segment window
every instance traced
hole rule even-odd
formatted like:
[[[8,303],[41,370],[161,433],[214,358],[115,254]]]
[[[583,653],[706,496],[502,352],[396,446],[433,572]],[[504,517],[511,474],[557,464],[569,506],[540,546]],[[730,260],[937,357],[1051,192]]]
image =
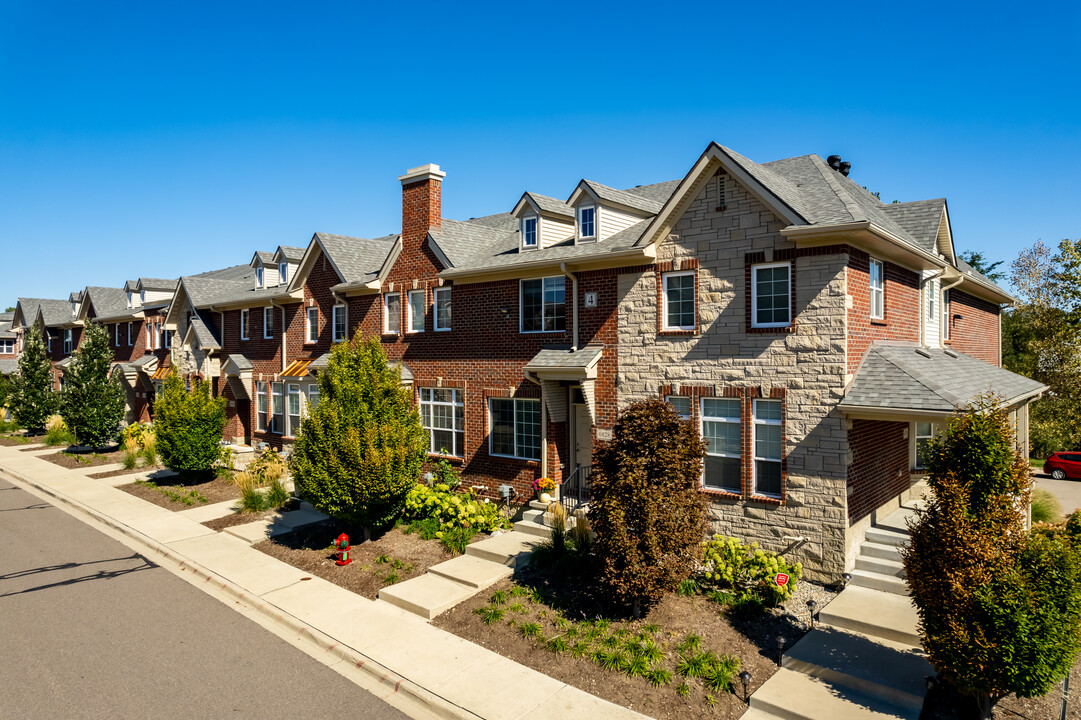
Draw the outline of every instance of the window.
[[[522,281],[520,303],[521,311],[520,328],[521,332],[542,332],[563,331],[565,327],[565,278],[561,276]]]
[[[409,306],[408,325],[407,332],[424,332],[425,298],[425,290],[414,290],[408,292],[408,302]]]
[[[754,437],[753,442],[754,464],[754,494],[776,497],[780,497],[782,490],[782,477],[781,464],[783,449],[782,424],[782,402],[777,400],[754,400]]]
[[[308,385],[307,393],[308,392],[307,402],[309,411],[318,406],[320,398],[320,390],[317,384]]]
[[[167,330],[163,323],[160,327],[160,347],[167,349],[171,347],[171,331]]]
[[[288,430],[286,434],[294,437],[299,434],[301,426],[301,401],[300,386],[295,384],[290,384],[287,388]]]
[[[925,287],[927,314],[927,319],[932,321],[936,319],[936,299],[938,291],[938,280],[932,280],[926,283]]]
[[[255,270],[256,284],[257,288],[262,288],[264,284],[264,269],[261,264],[256,266]]]
[[[257,431],[266,431],[267,427],[268,406],[267,389],[267,383],[256,381],[257,410]]]
[[[767,265],[760,265],[752,267],[752,327],[762,328],[779,327],[786,327],[791,324],[790,263],[776,263]]]
[[[280,262],[278,266],[279,274],[279,284],[287,284],[288,280],[288,262]]]
[[[15,343],[14,339],[0,339],[0,354],[14,354],[15,350]]]
[[[401,324],[401,298],[399,293],[390,293],[385,296],[384,305],[384,332],[396,334],[400,332]]]
[[[305,343],[316,343],[318,340],[318,317],[319,315],[317,307],[309,307],[306,312],[306,326]]]
[[[53,337],[51,333],[47,332],[46,334],[47,344],[47,351],[50,355],[52,352],[52,347]]]
[[[451,288],[445,287],[443,288],[437,288],[433,290],[434,306],[434,329],[437,331],[449,331],[451,328]]]
[[[120,324],[118,323],[114,325],[114,335],[115,344],[118,348],[121,344],[120,337]]]
[[[595,208],[591,206],[579,208],[578,214],[579,216],[579,235],[581,239],[595,238],[596,234],[595,229]]]
[[[240,336],[241,340],[249,340],[249,329],[248,325],[249,319],[249,311],[243,308],[240,312]]]
[[[884,271],[882,262],[871,258],[869,266],[870,310],[870,314],[871,318],[878,319],[884,318]]]
[[[340,342],[346,340],[347,328],[347,314],[345,305],[335,305],[332,309],[333,342]]]
[[[690,398],[686,396],[669,395],[664,398],[670,404],[671,404],[677,413],[682,419],[687,420],[691,418],[690,403]]]
[[[146,321],[145,325],[146,349],[151,350],[153,349],[153,337],[154,329],[150,323]]]
[[[704,465],[703,484],[708,488],[718,489],[737,494],[742,492],[741,477],[742,473],[741,450],[741,400],[732,398],[701,398],[701,434],[707,445],[707,454]]]
[[[451,456],[464,457],[464,410],[462,396],[462,391],[454,389],[432,388],[420,388],[420,407],[422,424],[429,433],[429,452],[436,454],[444,450]]]
[[[127,293],[127,306],[129,309],[133,307],[133,294],[130,290]]]
[[[926,453],[936,433],[934,424],[930,422],[916,422],[914,435],[914,467],[917,471],[925,469],[926,463]]]
[[[267,307],[263,309],[263,339],[269,339],[273,338],[273,331],[274,309],[273,307]]]
[[[948,341],[950,338],[951,313],[950,304],[950,291],[946,290],[943,294],[943,338]]]
[[[537,243],[538,219],[535,217],[527,217],[522,220],[522,242],[524,247],[536,247]]]
[[[696,325],[695,300],[695,272],[679,272],[677,273],[667,273],[663,275],[663,302],[664,330],[694,330]]]
[[[70,303],[72,315],[73,317],[77,315],[77,303],[73,301]]]
[[[284,434],[284,410],[283,383],[274,381],[271,385],[271,421],[270,432],[278,434]]]
[[[490,398],[490,419],[489,452],[494,455],[536,460],[540,458],[541,445],[540,438],[540,406],[538,400],[501,398]]]
[[[139,293],[140,301],[140,305],[145,305],[146,303],[146,291],[142,289]]]
[[[127,326],[127,342],[128,346],[133,346],[133,323],[128,321]]]
[[[72,352],[73,338],[73,331],[70,329],[65,329],[63,338],[63,352],[66,354],[70,354]]]

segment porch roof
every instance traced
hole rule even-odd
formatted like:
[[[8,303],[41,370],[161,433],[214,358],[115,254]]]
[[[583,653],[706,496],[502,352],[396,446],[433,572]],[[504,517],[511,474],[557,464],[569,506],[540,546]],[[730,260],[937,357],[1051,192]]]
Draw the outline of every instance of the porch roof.
[[[525,371],[534,372],[541,376],[550,376],[554,375],[576,377],[595,377],[595,370],[603,351],[604,347],[591,345],[574,351],[569,347],[549,348],[541,349],[525,367]]]
[[[17,359],[0,359],[0,375],[9,376],[18,370],[18,363]]]
[[[862,411],[882,411],[906,414],[949,414],[967,405],[982,394],[993,393],[1003,399],[1004,405],[1011,406],[1047,391],[1047,386],[1028,378],[967,355],[948,349],[931,349],[910,345],[874,344],[868,351],[839,405],[843,412],[853,414]]]

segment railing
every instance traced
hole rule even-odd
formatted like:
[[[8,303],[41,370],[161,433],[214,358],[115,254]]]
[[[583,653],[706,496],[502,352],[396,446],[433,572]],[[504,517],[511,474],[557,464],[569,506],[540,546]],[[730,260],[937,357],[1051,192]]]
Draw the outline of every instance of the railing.
[[[567,512],[568,517],[572,516],[575,511],[588,503],[591,498],[591,484],[590,479],[591,467],[579,465],[560,486],[560,501]]]

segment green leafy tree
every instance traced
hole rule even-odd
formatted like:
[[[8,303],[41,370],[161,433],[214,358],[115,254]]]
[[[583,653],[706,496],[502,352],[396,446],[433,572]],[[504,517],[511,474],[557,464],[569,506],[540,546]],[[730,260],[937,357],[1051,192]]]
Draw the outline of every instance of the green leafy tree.
[[[211,396],[209,383],[195,379],[189,392],[173,366],[164,383],[162,393],[155,403],[154,429],[157,449],[162,462],[168,468],[188,476],[209,473],[222,456],[221,442],[226,421],[226,398]]]
[[[334,344],[327,369],[320,376],[320,402],[305,418],[292,455],[292,472],[298,492],[322,512],[364,526],[367,540],[372,530],[390,526],[402,510],[408,494],[417,481],[426,456],[427,439],[410,391],[401,385],[400,370],[390,366],[377,337],[362,341],[359,331],[351,342]]]
[[[984,256],[981,251],[968,250],[959,253],[960,257],[977,271],[996,283],[1006,278],[1005,272],[997,269],[1004,263],[1001,260],[992,262]]]
[[[85,330],[85,341],[75,351],[64,377],[64,386],[59,397],[59,413],[80,444],[91,447],[100,447],[114,440],[125,409],[125,391],[118,377],[109,373],[113,356],[106,327],[97,323],[89,323]]]
[[[14,312],[16,309],[16,307],[12,306],[8,306],[5,311],[6,312]]]
[[[9,377],[0,374],[0,409],[7,408],[11,392],[11,382]],[[0,419],[4,416],[0,411]]]
[[[620,413],[611,442],[600,447],[594,455],[591,479],[593,488],[588,518],[596,534],[595,553],[602,563],[601,580],[617,601],[632,607],[636,617],[641,615],[643,606],[656,601],[693,573],[701,555],[701,544],[706,529],[705,504],[698,489],[706,447],[691,422],[682,421],[670,405],[657,398],[633,404]]]
[[[983,398],[954,420],[930,446],[927,458],[929,485],[933,494],[912,528],[910,545],[902,551],[908,582],[918,614],[924,650],[944,680],[972,699],[982,718],[990,718],[995,704],[1010,693],[1025,697],[1043,695],[1073,667],[1081,641],[1081,558],[1067,540],[1040,533],[1028,534],[1024,525],[1031,489],[1029,462],[1016,451],[1013,432],[1006,413],[998,408],[994,398]]]
[[[58,395],[53,389],[53,376],[52,363],[48,356],[43,338],[43,328],[37,321],[24,335],[24,349],[19,358],[17,371],[13,375],[10,401],[13,416],[21,426],[31,431],[41,431],[44,427],[46,420],[55,413],[58,406]]]

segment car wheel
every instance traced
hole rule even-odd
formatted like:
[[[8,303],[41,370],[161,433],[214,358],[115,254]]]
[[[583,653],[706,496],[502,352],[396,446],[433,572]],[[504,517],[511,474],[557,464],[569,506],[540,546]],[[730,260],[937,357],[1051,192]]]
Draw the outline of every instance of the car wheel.
[[[1066,474],[1062,469],[1056,468],[1051,471],[1051,477],[1057,480],[1062,480],[1066,479]]]

